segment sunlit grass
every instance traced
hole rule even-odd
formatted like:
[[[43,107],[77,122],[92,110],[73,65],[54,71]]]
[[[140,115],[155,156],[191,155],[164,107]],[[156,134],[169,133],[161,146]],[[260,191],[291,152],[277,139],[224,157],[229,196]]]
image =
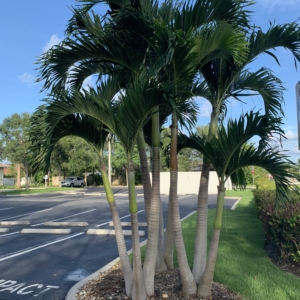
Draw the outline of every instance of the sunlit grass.
[[[223,216],[223,225],[221,233],[217,262],[214,280],[223,284],[246,299],[257,300],[266,299],[277,300],[300,299],[300,278],[282,271],[273,264],[268,257],[264,249],[264,235],[262,225],[256,214],[252,197],[252,192],[248,190],[246,191],[229,191],[226,195],[237,196],[242,195],[243,197],[237,206],[235,210],[225,209]],[[190,266],[192,266],[194,242],[195,233],[196,215],[194,215],[182,222],[183,230]],[[215,210],[209,210],[209,241],[211,237],[214,215]]]
[[[264,249],[264,235],[262,225],[256,214],[251,189],[244,191],[230,191],[226,192],[226,196],[243,196],[235,210],[225,209],[223,216],[223,224],[221,234],[217,261],[214,280],[215,281],[223,284],[236,293],[238,293],[243,299],[256,300],[270,299],[271,300],[296,300],[300,299],[300,278],[282,271],[271,262]],[[188,259],[191,269],[193,262],[194,243],[195,235],[196,213],[182,222],[182,227]],[[210,208],[209,212],[208,237],[210,242],[212,230],[215,210]],[[142,256],[144,256],[145,246],[142,246]],[[175,265],[177,265],[176,256],[175,254]]]
[[[11,195],[36,194],[44,193],[59,192],[74,190],[73,191],[79,190],[76,188],[65,188],[53,187],[49,187],[47,188],[30,188],[27,190],[23,189],[7,191],[3,190],[0,190],[0,195]]]

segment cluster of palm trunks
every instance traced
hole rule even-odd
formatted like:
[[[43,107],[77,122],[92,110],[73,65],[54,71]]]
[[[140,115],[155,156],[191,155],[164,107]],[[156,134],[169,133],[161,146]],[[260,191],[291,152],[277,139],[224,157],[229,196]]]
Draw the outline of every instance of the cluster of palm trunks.
[[[210,295],[218,248],[225,190],[224,183],[229,178],[236,187],[245,187],[244,167],[255,165],[263,167],[272,175],[276,183],[278,199],[283,199],[288,188],[291,168],[289,159],[270,145],[270,136],[285,134],[281,129],[283,84],[266,67],[250,73],[246,66],[262,53],[272,54],[271,49],[282,46],[291,52],[297,62],[300,58],[300,29],[296,23],[273,25],[265,32],[251,26],[249,6],[253,2],[246,0],[198,0],[181,2],[140,0],[127,1],[81,0],[81,5],[73,9],[74,14],[69,22],[65,39],[38,58],[39,76],[49,94],[44,104],[37,109],[31,120],[31,135],[34,151],[38,152],[35,167],[49,169],[51,153],[59,140],[65,136],[74,135],[81,137],[94,147],[98,154],[102,177],[115,228],[122,270],[124,276],[127,295],[136,300],[143,300],[154,294],[154,274],[173,267],[173,250],[176,249],[183,291],[186,295],[198,293],[205,297]],[[198,200],[194,261],[192,269],[188,263],[182,235],[177,196],[177,153],[186,146],[202,152],[203,161]],[[127,157],[129,208],[131,214],[133,259],[132,266],[129,261],[116,204],[108,179],[103,150],[109,132],[124,146]],[[139,242],[137,205],[134,181],[133,148],[137,145],[139,149],[148,226],[148,239],[145,257],[142,265]],[[160,198],[160,130],[169,117],[171,121],[170,132],[171,144],[165,149],[170,171],[170,194],[167,227],[164,234]],[[264,113],[251,111],[225,125],[221,121],[226,114],[226,101],[230,98],[241,100],[246,89],[261,95],[264,105]],[[217,205],[212,239],[207,255],[207,208],[209,173],[211,164],[217,172],[219,179]],[[212,104],[212,110],[208,135],[193,133],[198,113],[195,97],[204,97]],[[83,81],[92,74],[98,79],[94,87],[82,88]],[[150,145],[152,160],[152,180],[150,182],[146,144]],[[98,3],[107,5],[107,12],[102,16],[95,11]],[[256,135],[260,141],[257,145],[249,144],[249,140]],[[185,127],[188,136],[178,131],[179,126]]]

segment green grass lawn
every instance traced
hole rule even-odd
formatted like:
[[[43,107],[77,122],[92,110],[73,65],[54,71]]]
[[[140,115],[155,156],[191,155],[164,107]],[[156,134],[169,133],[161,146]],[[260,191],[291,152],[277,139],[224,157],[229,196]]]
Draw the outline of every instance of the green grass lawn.
[[[59,192],[68,191],[72,190],[75,191],[79,189],[69,188],[51,187],[47,187],[49,188],[31,188],[27,190],[23,189],[17,190],[17,189],[9,191],[1,190],[0,191],[0,195],[12,195],[35,194],[44,193]]]
[[[257,216],[252,199],[252,192],[249,190],[241,192],[228,191],[225,195],[238,196],[243,196],[235,210],[224,209],[223,220],[223,225],[221,233],[217,262],[214,280],[225,285],[235,292],[240,294],[245,299],[258,300],[269,299],[271,300],[300,299],[300,278],[282,271],[271,262],[264,249],[264,235],[261,223]],[[192,215],[191,217],[182,222],[183,234],[185,240],[190,266],[192,266],[195,233],[196,215]],[[210,242],[215,210],[209,210],[209,240]]]
[[[225,209],[223,215],[223,221],[216,267],[214,281],[223,284],[236,293],[238,293],[243,299],[254,300],[300,300],[300,278],[282,271],[270,261],[264,249],[264,234],[262,224],[256,214],[251,190],[244,191],[227,191],[225,196],[243,196],[235,210]],[[193,261],[194,244],[196,221],[196,213],[182,222],[182,227],[189,263],[192,269]],[[208,237],[210,242],[212,232],[215,209],[209,209]],[[142,256],[144,256],[145,246],[142,246]],[[175,267],[177,264],[175,253]]]

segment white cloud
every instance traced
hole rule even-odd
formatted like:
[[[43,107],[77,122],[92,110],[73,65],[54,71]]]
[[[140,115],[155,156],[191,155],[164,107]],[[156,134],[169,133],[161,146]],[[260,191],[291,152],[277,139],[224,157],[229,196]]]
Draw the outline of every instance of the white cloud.
[[[199,104],[199,108],[200,112],[199,115],[202,117],[209,117],[211,116],[212,106],[211,108],[211,103],[205,99],[200,97],[198,98],[197,99],[197,100]]]
[[[285,132],[285,137],[289,140],[297,140],[298,136],[298,135],[290,130],[289,130]]]
[[[33,75],[29,73],[24,73],[18,77],[20,81],[21,80],[24,84],[25,83],[29,85],[34,85],[36,81],[36,77]]]
[[[257,3],[262,5],[263,6],[268,7],[269,12],[270,11],[274,9],[272,8],[279,7],[297,7],[300,5],[300,1],[298,0],[262,0],[258,0]]]
[[[43,48],[43,52],[45,52],[49,50],[52,46],[59,44],[59,43],[63,40],[61,39],[55,34],[53,34],[50,39],[47,43]]]

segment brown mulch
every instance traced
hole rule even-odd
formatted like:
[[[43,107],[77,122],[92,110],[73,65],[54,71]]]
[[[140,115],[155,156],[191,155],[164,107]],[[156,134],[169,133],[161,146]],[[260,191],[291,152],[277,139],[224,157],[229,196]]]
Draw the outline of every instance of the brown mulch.
[[[123,276],[119,264],[95,278],[82,287],[76,297],[80,300],[105,300],[109,299],[118,300],[125,299],[130,300],[131,298],[127,297],[125,291]],[[196,295],[187,297],[182,292],[179,271],[178,269],[172,269],[155,275],[155,296],[146,299],[151,300],[165,299],[174,300],[196,300],[203,299]],[[221,284],[213,283],[212,290],[212,297],[206,298],[209,299],[216,300],[243,299],[232,292],[227,288]]]
[[[110,299],[115,300],[130,300],[131,298],[126,296],[124,280],[119,264],[114,266],[114,267],[95,278],[82,287],[77,295],[78,300],[106,300]],[[147,299],[150,300],[157,300],[161,299],[176,300],[198,300],[203,299],[196,295],[187,297],[182,292],[179,270],[178,269],[174,269],[155,275],[155,295]],[[280,259],[278,251],[274,245],[269,243],[270,244],[266,244],[266,251],[271,261],[279,267],[282,271],[288,272],[300,277],[300,264],[285,260]],[[206,298],[212,300],[229,300],[233,299],[237,300],[241,300],[242,297],[234,293],[224,286],[218,283],[213,283],[211,297]]]

